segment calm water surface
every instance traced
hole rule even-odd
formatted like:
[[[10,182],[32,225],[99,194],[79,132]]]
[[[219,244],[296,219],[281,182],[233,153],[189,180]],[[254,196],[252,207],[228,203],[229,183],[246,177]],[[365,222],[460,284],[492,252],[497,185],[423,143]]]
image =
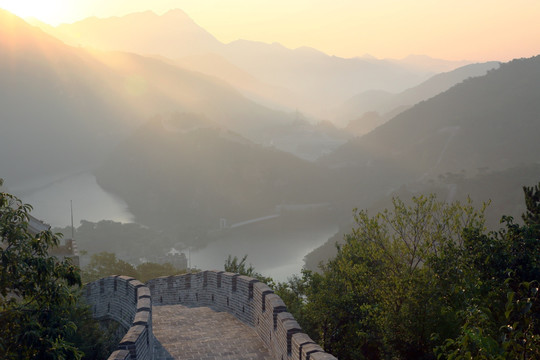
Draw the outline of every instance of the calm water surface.
[[[243,232],[234,232],[210,244],[205,248],[198,251],[191,251],[191,264],[194,268],[223,270],[225,262],[229,254],[240,258],[247,254],[247,264],[251,263],[257,272],[280,281],[286,281],[288,277],[294,274],[299,274],[304,264],[303,259],[306,254],[323,244],[338,231],[338,226],[331,223],[307,226],[302,229],[289,230],[285,229],[272,231],[258,232],[254,229]]]
[[[232,231],[201,250],[190,252],[191,266],[201,269],[212,269],[223,270],[224,264],[229,254],[240,258],[247,254],[247,261],[255,267],[256,271],[280,281],[284,281],[293,274],[300,274],[304,256],[325,242],[339,230],[333,222],[315,221],[316,222],[292,228],[288,227],[252,225]],[[94,176],[89,171],[66,176],[61,179],[49,179],[9,189],[27,203],[31,204],[34,208],[32,215],[53,226],[66,226],[70,224],[70,200],[73,200],[74,216],[74,225],[78,225],[82,219],[94,222],[106,219],[121,222],[133,222],[133,216],[128,210],[126,204],[119,198],[106,192],[97,184]]]
[[[120,222],[133,222],[133,215],[128,211],[127,206],[121,199],[103,190],[96,182],[95,176],[88,172],[83,172],[74,175],[70,175],[61,179],[51,180],[38,187],[31,184],[22,187],[10,189],[26,203],[31,204],[34,209],[31,214],[41,220],[53,226],[66,226],[70,224],[70,200],[73,200],[74,220],[75,227],[82,220],[97,222],[105,219]]]

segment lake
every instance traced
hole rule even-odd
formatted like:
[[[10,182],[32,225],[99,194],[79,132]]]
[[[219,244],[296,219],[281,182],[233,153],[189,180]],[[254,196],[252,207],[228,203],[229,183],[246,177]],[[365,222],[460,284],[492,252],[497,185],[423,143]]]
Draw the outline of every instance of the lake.
[[[247,262],[253,264],[257,272],[283,282],[293,274],[300,274],[304,256],[312,250],[325,243],[338,229],[337,225],[331,220],[323,218],[312,219],[286,222],[276,219],[229,231],[204,248],[196,251],[191,251],[191,264],[194,268],[223,270],[224,264],[229,254],[240,258],[247,254]],[[30,183],[9,189],[26,203],[31,204],[34,208],[31,215],[53,226],[62,227],[70,225],[70,200],[73,201],[75,227],[83,219],[89,221],[111,220],[124,223],[133,221],[133,217],[123,200],[105,191],[98,185],[94,176],[89,172],[80,172],[53,179],[35,179]]]
[[[262,232],[259,226],[254,225],[247,229],[233,231],[198,251],[191,251],[191,266],[197,268],[223,270],[228,255],[236,256],[240,259],[247,254],[247,263],[255,266],[255,271],[279,281],[284,281],[293,274],[299,274],[304,264],[303,259],[309,252],[323,244],[338,231],[338,226],[331,220],[308,223],[303,223],[293,228],[287,227],[281,228],[277,226],[273,228],[266,226]]]
[[[74,225],[78,226],[80,220],[85,220],[95,222],[105,219],[120,222],[133,222],[133,216],[128,210],[126,204],[119,198],[105,191],[97,184],[95,176],[88,172],[82,172],[74,174],[67,175],[59,179],[45,179],[40,184],[38,180],[24,186],[8,188],[24,202],[32,205],[34,209],[31,214],[37,218],[53,226],[61,227],[70,225],[70,200],[73,200]]]

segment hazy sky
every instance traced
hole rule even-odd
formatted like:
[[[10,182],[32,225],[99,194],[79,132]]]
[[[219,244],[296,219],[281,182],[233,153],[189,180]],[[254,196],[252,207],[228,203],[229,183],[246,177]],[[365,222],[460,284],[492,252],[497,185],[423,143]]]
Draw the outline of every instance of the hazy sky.
[[[361,56],[368,53],[379,58],[401,58],[411,54],[425,54],[434,57],[457,60],[508,60],[518,57],[529,57],[540,53],[540,0],[376,0],[159,0],[0,0],[0,7],[24,17],[32,16],[54,25],[63,22],[72,22],[90,16],[106,17],[122,15],[132,12],[150,10],[160,14],[174,8],[181,8],[197,23],[223,42],[244,39],[272,42],[279,42],[288,47],[310,46],[330,54],[345,57]]]

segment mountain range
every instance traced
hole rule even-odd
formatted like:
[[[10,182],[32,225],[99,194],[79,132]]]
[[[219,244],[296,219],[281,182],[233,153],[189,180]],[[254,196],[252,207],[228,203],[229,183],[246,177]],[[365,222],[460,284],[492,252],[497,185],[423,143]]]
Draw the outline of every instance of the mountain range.
[[[328,117],[330,110],[356,94],[372,89],[399,92],[417,84],[435,73],[463,66],[466,62],[454,62],[431,59],[424,56],[413,56],[400,60],[380,60],[372,58],[354,58],[346,59],[328,55],[312,48],[305,47],[289,49],[277,43],[269,44],[253,41],[239,40],[226,44],[220,42],[213,36],[199,26],[181,10],[172,10],[160,16],[150,11],[102,19],[90,18],[71,24],[63,24],[55,28],[45,26],[44,29],[68,44],[106,50],[118,50],[148,55],[162,56],[182,62],[182,58],[194,56],[198,57],[211,55],[205,62],[219,58],[219,65],[225,61],[241,69],[265,85],[264,89],[271,88],[282,89],[288,96],[275,92],[261,91],[256,94],[275,103],[282,103],[289,108],[296,109],[318,118]],[[202,72],[209,71],[206,63],[197,68],[192,61],[191,68]],[[217,68],[212,68],[210,74],[230,78],[227,72],[216,73]]]
[[[211,229],[222,217],[234,222],[269,214],[282,205],[305,208],[322,203],[330,216],[347,225],[353,208],[382,204],[393,194],[412,194],[439,188],[449,200],[471,189],[482,196],[491,196],[477,187],[491,181],[502,183],[520,168],[537,169],[540,147],[537,137],[540,132],[540,56],[503,63],[474,64],[453,70],[452,63],[429,61],[427,67],[417,67],[426,58],[412,58],[405,62],[367,58],[341,59],[308,48],[288,49],[280,45],[241,41],[223,45],[177,10],[160,16],[147,12],[119,18],[92,19],[43,31],[4,11],[0,11],[0,174],[9,188],[50,176],[62,176],[79,171],[93,171],[100,185],[126,202],[139,223],[167,229],[175,236],[179,228]],[[348,119],[362,117],[363,122],[353,122],[344,130],[329,122],[313,120],[308,113],[345,102]],[[484,186],[503,207],[513,208],[513,202],[499,187]],[[49,34],[61,32],[75,34],[80,30],[79,45],[71,46]],[[428,78],[435,67],[444,67],[445,73]],[[94,49],[84,41],[92,38]],[[303,103],[306,111],[293,105]],[[132,40],[123,39],[132,31]]]
[[[96,172],[99,185],[124,199],[138,221],[160,228],[171,230],[174,225],[176,232],[183,228],[218,228],[219,218],[225,218],[231,223],[275,213],[276,206],[286,203],[317,203],[330,200],[324,189],[330,185],[324,181],[328,176],[323,169],[310,162],[298,158],[288,153],[256,144],[233,132],[215,127],[194,114],[180,113],[167,117],[159,117],[145,124],[119,145]]]
[[[157,114],[166,114],[176,111],[192,112],[208,118],[220,126],[234,130],[258,142],[268,144],[282,136],[291,129],[310,126],[295,114],[271,109],[252,101],[221,79],[179,67],[171,62],[130,53],[83,49],[69,46],[6,11],[0,11],[0,88],[2,115],[2,131],[0,135],[0,164],[7,181],[18,185],[36,177],[95,167],[107,152],[139,125]],[[306,142],[319,142],[318,138],[326,139],[326,135],[314,128],[302,134]]]
[[[126,126],[133,114],[129,108],[123,108],[114,98],[114,91],[103,84],[105,79],[114,80],[113,75],[107,68],[83,51],[68,47],[60,41],[29,25],[17,17],[5,11],[0,11],[0,86],[1,129],[0,136],[0,168],[7,184],[23,182],[36,176],[56,173],[83,166],[95,165],[115,138],[126,132]]]
[[[540,145],[536,138],[540,131],[540,103],[537,95],[540,90],[540,56],[528,59],[521,59],[502,64],[498,69],[492,70],[484,76],[468,79],[444,92],[428,100],[420,102],[364,136],[350,141],[322,161],[335,167],[348,165],[368,168],[376,166],[377,162],[391,162],[419,176],[437,175],[442,173],[466,171],[474,173],[478,167],[487,167],[493,170],[502,170],[518,163],[532,163],[540,161],[539,153]]]
[[[451,71],[437,74],[416,86],[410,88],[399,93],[395,93],[379,90],[369,90],[353,97],[345,102],[337,111],[336,118],[336,122],[340,124],[345,123],[350,128],[359,128],[363,132],[353,131],[356,135],[363,135],[377,126],[368,127],[366,123],[366,119],[362,119],[362,116],[369,112],[374,112],[378,114],[382,122],[391,118],[408,108],[424,100],[426,100],[443,92],[455,85],[469,78],[474,77],[483,76],[489,71],[499,67],[499,62],[486,62],[466,65]]]
[[[461,194],[460,183],[449,181],[454,177],[472,179],[487,173],[506,171],[517,166],[531,166],[539,162],[540,147],[535,137],[540,133],[540,106],[536,99],[540,82],[540,57],[504,63],[484,76],[469,79],[430,99],[419,103],[364,136],[349,141],[314,164],[297,159],[293,161],[289,155],[212,130],[172,134],[147,128],[117,150],[98,174],[99,183],[107,190],[121,195],[129,203],[135,214],[150,212],[139,219],[160,213],[159,220],[178,214],[194,223],[206,218],[215,222],[226,214],[240,219],[254,213],[260,215],[283,203],[305,204],[314,203],[330,203],[339,219],[349,219],[352,207],[368,207],[405,186],[431,191],[429,184],[442,178],[448,179],[442,187]],[[160,154],[140,163],[136,159],[146,159],[146,151],[136,144],[151,144],[152,153]],[[500,194],[492,193],[493,199],[505,203]],[[151,186],[154,190],[143,196],[144,189]]]

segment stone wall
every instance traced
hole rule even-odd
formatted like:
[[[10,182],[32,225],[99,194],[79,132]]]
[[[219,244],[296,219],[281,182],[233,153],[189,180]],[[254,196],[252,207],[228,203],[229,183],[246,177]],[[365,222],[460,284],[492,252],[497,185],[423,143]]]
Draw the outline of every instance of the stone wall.
[[[226,311],[254,329],[276,360],[331,360],[336,358],[328,354],[304,333],[291,314],[287,312],[284,302],[265,284],[255,279],[237,274],[220,271],[205,271],[197,273],[157,278],[149,281],[146,286],[133,278],[121,276],[114,276],[102,279],[86,285],[85,293],[87,301],[92,307],[95,317],[99,319],[111,319],[116,321],[127,331],[116,350],[108,360],[152,359],[153,355],[152,306],[181,304],[185,306],[194,307],[206,306],[218,311]]]
[[[151,293],[154,306],[180,304],[193,307],[206,306],[218,311],[225,311],[232,314],[243,322],[251,326],[263,341],[276,360],[328,360],[336,358],[327,353],[304,333],[291,314],[287,312],[286,306],[280,297],[274,293],[267,285],[255,279],[237,274],[219,271],[204,271],[198,273],[164,277],[151,280],[147,283]]]
[[[149,360],[153,359],[153,344],[151,295],[149,289],[139,281],[127,276],[111,276],[85,285],[84,295],[87,304],[91,306],[94,318],[112,320],[116,321],[123,329],[125,333],[118,346],[118,350],[109,357],[110,360],[131,359]]]

